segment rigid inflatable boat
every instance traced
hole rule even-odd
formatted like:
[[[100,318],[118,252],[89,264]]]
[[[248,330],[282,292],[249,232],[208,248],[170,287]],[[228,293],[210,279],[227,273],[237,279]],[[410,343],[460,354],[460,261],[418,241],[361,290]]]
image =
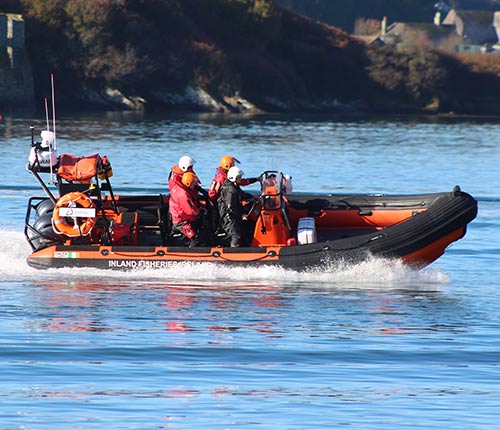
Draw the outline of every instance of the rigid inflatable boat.
[[[28,265],[39,269],[71,267],[88,267],[113,270],[158,269],[173,267],[183,262],[207,263],[248,266],[276,266],[301,271],[344,263],[358,263],[373,257],[397,259],[418,268],[428,265],[441,256],[449,245],[465,236],[467,225],[477,215],[477,201],[458,187],[446,192],[412,195],[363,195],[301,194],[291,192],[287,177],[277,170],[262,173],[261,190],[247,205],[248,215],[246,244],[237,248],[225,247],[223,239],[214,231],[207,246],[190,248],[172,233],[168,213],[169,195],[119,195],[113,191],[110,181],[112,170],[107,158],[98,154],[81,157],[68,154],[56,155],[50,144],[50,132],[46,132],[41,143],[32,141],[28,167],[44,191],[44,196],[29,198],[25,222],[25,236],[33,251],[27,258]],[[42,175],[52,175],[52,181],[43,181]]]

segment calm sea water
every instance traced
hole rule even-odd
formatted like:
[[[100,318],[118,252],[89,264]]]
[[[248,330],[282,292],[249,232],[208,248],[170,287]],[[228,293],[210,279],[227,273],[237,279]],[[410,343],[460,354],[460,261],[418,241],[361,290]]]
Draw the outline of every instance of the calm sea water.
[[[500,392],[500,119],[487,119],[287,117],[145,116],[133,114],[62,116],[57,125],[59,151],[82,155],[99,152],[108,156],[114,168],[113,185],[118,192],[166,192],[168,171],[181,154],[190,154],[197,160],[196,170],[207,187],[219,158],[227,153],[236,155],[248,177],[269,169],[280,169],[292,175],[295,190],[352,193],[415,193],[451,190],[456,183],[479,199],[479,214],[463,240],[454,244],[439,261],[419,272],[383,261],[371,261],[358,266],[339,267],[303,274],[277,270],[222,269],[212,265],[184,266],[163,271],[114,273],[79,270],[35,271],[24,263],[29,250],[22,233],[27,198],[41,193],[25,166],[29,149],[29,125],[44,128],[43,118],[7,116],[0,122],[1,163],[0,224],[0,429],[315,429],[338,428],[390,430],[395,429],[492,429],[498,427]]]

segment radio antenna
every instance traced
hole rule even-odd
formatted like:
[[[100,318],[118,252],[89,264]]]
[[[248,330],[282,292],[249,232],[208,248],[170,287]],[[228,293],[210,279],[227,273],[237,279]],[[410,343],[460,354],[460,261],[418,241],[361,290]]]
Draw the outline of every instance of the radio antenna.
[[[44,101],[45,105],[46,123],[47,127],[47,131],[50,131],[49,121],[48,106],[48,100],[45,96]]]
[[[51,81],[52,99],[53,123],[54,143],[54,150],[57,150],[56,126],[56,121],[55,100],[54,79],[54,75],[55,74],[51,73]]]

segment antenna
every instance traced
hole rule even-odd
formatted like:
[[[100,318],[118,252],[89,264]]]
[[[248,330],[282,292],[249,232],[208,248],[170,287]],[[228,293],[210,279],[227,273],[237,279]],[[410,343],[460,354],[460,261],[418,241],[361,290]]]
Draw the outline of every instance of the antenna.
[[[47,127],[47,131],[50,131],[49,123],[48,106],[48,100],[45,96],[44,100],[45,106],[46,121]]]
[[[53,174],[52,161],[52,157],[53,147],[51,142],[50,140],[48,141],[49,149],[49,159],[50,179],[50,183],[54,183]],[[45,108],[46,120],[47,128],[47,132],[50,132],[49,118],[48,107],[48,101],[46,97],[44,99]],[[42,143],[43,141],[43,131],[42,133]],[[49,139],[50,138],[48,136],[47,139]]]
[[[54,80],[54,75],[55,74],[51,73],[51,80],[52,98],[53,122],[54,142],[54,150],[58,149],[57,148],[56,131],[56,120],[55,103],[55,99]]]

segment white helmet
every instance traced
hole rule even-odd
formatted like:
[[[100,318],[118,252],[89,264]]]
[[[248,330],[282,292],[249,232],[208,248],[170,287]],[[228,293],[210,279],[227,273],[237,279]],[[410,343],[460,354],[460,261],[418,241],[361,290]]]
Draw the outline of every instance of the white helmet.
[[[239,167],[235,166],[233,166],[228,170],[227,177],[230,181],[234,183],[244,175],[244,173]]]
[[[184,172],[187,172],[189,168],[193,166],[195,162],[195,160],[189,156],[185,156],[187,155],[180,157],[178,164],[179,168]]]

